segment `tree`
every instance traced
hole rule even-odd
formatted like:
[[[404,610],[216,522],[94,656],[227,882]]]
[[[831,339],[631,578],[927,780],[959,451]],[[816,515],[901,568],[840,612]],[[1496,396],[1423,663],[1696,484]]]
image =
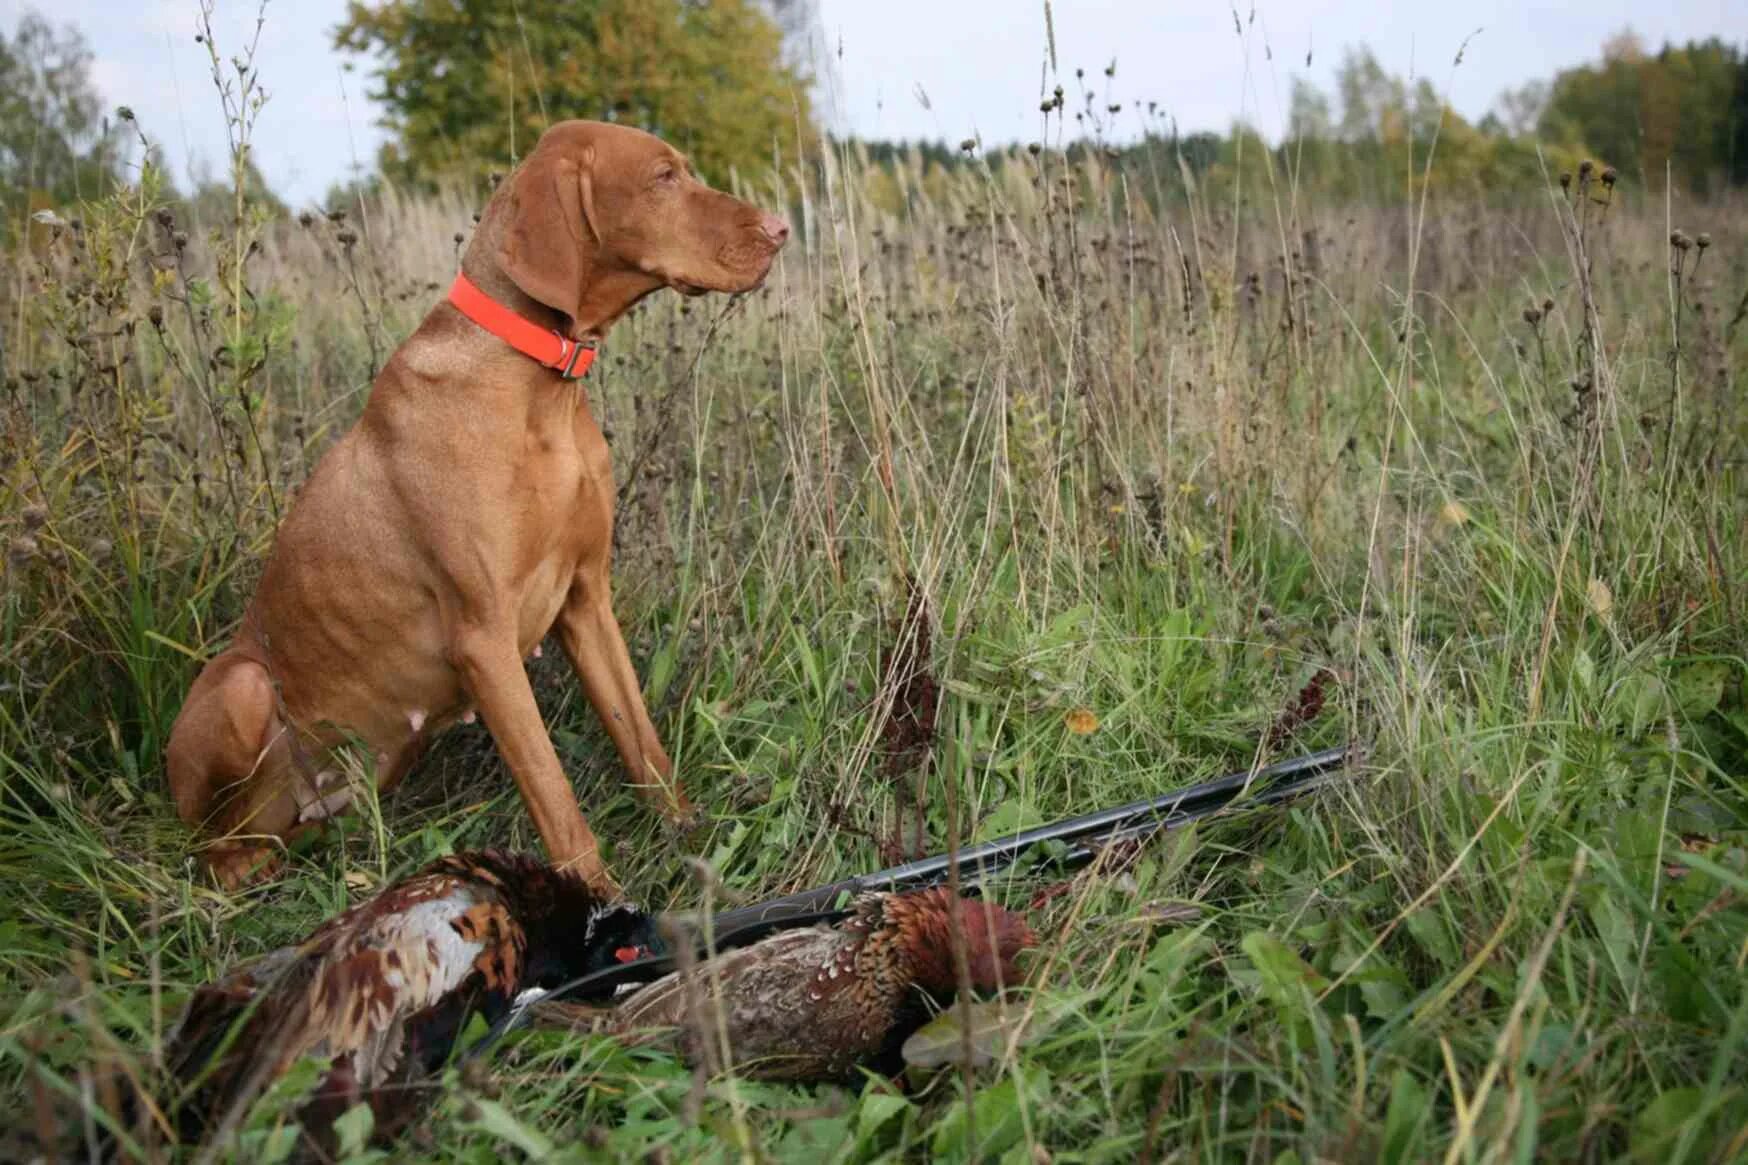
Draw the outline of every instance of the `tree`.
[[[702,174],[721,182],[732,166],[754,171],[770,166],[776,144],[793,141],[797,124],[812,133],[806,78],[784,58],[781,32],[764,9],[750,0],[522,0],[511,6],[496,0],[353,0],[334,40],[341,50],[379,55],[376,97],[388,110],[387,125],[397,139],[383,149],[383,169],[396,178],[427,183],[447,174],[501,170],[528,150],[545,126],[574,116],[619,121],[655,132],[690,155]]]
[[[1554,80],[1538,128],[1543,139],[1584,144],[1600,163],[1612,164],[1653,190],[1663,186],[1666,171],[1681,185],[1703,192],[1712,180],[1730,174],[1735,128],[1730,110],[1748,63],[1741,51],[1715,38],[1649,54],[1637,37],[1624,32],[1605,45],[1602,63],[1563,71]]]
[[[41,15],[27,10],[10,39],[0,30],[0,198],[4,204],[6,229],[16,226],[23,213],[35,206],[57,206],[100,195],[117,177],[125,148],[120,126],[109,123],[90,77],[91,54],[83,38],[70,26],[57,32]]]

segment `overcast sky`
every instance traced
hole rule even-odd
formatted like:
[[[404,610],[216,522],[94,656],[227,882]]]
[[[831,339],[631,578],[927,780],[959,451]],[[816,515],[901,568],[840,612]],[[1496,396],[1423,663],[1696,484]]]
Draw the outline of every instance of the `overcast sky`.
[[[1072,69],[1083,66],[1103,94],[1103,68],[1115,58],[1114,98],[1158,102],[1184,131],[1225,129],[1240,116],[1274,136],[1282,126],[1291,76],[1305,73],[1327,89],[1345,46],[1367,43],[1390,71],[1429,78],[1466,118],[1482,116],[1503,90],[1595,57],[1603,39],[1629,26],[1652,44],[1718,35],[1748,45],[1748,0],[1466,0],[1462,3],[1409,0],[1239,0],[1237,33],[1232,5],[1220,0],[1053,0],[1058,65],[1072,90]],[[1039,136],[1038,93],[1046,52],[1043,0],[822,0],[823,32],[837,75],[831,102],[839,127],[867,136],[957,140],[975,133],[991,144]],[[257,160],[272,187],[295,205],[315,200],[357,162],[369,167],[382,136],[369,97],[368,61],[346,73],[329,35],[345,8],[344,0],[269,0],[258,66],[271,97],[257,127]],[[197,0],[54,0],[34,7],[83,31],[96,55],[95,78],[108,103],[134,107],[149,135],[163,144],[184,187],[192,168],[218,168],[226,139],[204,51],[195,41]],[[215,31],[227,55],[240,49],[255,26],[255,0],[218,0]],[[9,32],[32,0],[0,0],[0,22]],[[1458,47],[1473,33],[1461,66],[1451,68]]]

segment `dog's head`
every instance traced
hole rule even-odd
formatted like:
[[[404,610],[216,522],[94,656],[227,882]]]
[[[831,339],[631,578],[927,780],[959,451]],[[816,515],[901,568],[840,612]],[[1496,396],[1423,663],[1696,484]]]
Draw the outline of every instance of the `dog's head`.
[[[495,195],[487,215],[498,268],[528,296],[571,318],[573,334],[601,333],[638,299],[664,286],[690,295],[751,290],[762,283],[790,232],[786,220],[705,185],[692,172],[685,157],[658,137],[623,125],[570,120],[551,127]]]

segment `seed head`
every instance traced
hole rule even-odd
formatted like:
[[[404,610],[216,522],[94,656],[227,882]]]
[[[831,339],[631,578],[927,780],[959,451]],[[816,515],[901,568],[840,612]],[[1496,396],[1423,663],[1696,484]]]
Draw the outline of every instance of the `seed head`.
[[[1618,178],[1618,172],[1614,166],[1606,166],[1601,173],[1601,181],[1606,188],[1612,189]]]
[[[186,232],[178,231],[173,234],[172,240],[173,244],[178,251],[185,249],[188,243],[188,236]]]
[[[1591,176],[1595,169],[1595,165],[1593,161],[1589,159],[1584,159],[1580,164],[1578,171],[1579,176],[1581,180],[1588,180]]]
[[[344,247],[349,248],[356,243],[358,237],[355,232],[348,229],[338,231],[335,237],[340,244]]]
[[[301,226],[307,229],[314,225],[315,218],[314,214],[308,210],[304,210],[298,214],[298,221]]]
[[[31,533],[41,529],[46,522],[48,515],[47,508],[39,503],[34,503],[23,508],[21,515],[25,529]]]
[[[1549,314],[1554,310],[1555,304],[1552,298],[1545,298],[1541,305],[1544,316]]]
[[[1670,245],[1678,251],[1685,252],[1692,246],[1692,240],[1684,231],[1677,229],[1671,233],[1669,239]]]
[[[128,105],[122,105],[117,107],[116,113],[118,118],[125,122],[133,122],[135,119],[134,111]]]
[[[21,535],[14,538],[9,544],[7,554],[9,560],[15,568],[21,568],[28,564],[39,552],[39,546],[35,538],[28,535]]]
[[[973,152],[976,148],[977,143],[975,138],[966,138],[961,141],[960,145],[960,149],[967,153]]]
[[[1027,148],[1029,153],[1035,156],[1041,153],[1042,148],[1041,143],[1035,141],[1028,144]]]
[[[1711,245],[1711,238],[1709,233],[1701,232],[1695,238],[1695,244],[1699,250],[1703,251]]]
[[[1568,190],[1571,184],[1572,176],[1569,172],[1562,172],[1559,177],[1559,182],[1563,191]]]
[[[1538,326],[1542,318],[1542,313],[1536,306],[1532,306],[1525,309],[1523,313],[1523,318],[1532,328]]]
[[[154,303],[148,307],[147,314],[148,320],[154,328],[161,328],[163,321],[163,310],[161,305]]]
[[[154,219],[161,227],[167,230],[174,227],[174,215],[169,207],[160,207],[154,213]]]

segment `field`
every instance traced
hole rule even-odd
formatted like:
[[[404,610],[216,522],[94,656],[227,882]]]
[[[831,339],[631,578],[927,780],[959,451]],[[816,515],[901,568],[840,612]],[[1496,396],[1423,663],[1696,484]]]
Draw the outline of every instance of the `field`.
[[[1403,160],[1406,200],[1326,206],[1277,167],[1188,181],[1173,157],[1015,152],[954,167],[876,166],[847,147],[747,193],[793,213],[798,233],[763,291],[734,301],[657,296],[615,330],[588,385],[621,475],[616,602],[656,720],[713,828],[688,847],[637,805],[558,651],[530,664],[555,742],[628,890],[651,906],[752,899],[1348,739],[1369,749],[1351,779],[1293,808],[1173,836],[1124,869],[1007,890],[1045,937],[1021,1004],[1033,1021],[994,1064],[921,1078],[905,1093],[695,1079],[677,1062],[594,1039],[535,1033],[464,1076],[393,1159],[758,1160],[1727,1161],[1748,1158],[1748,550],[1748,242],[1742,205],[1656,196],[1593,171],[1484,203],[1445,194],[1425,157]],[[400,789],[297,853],[282,880],[230,896],[198,882],[162,780],[162,744],[197,662],[224,644],[298,481],[360,408],[374,370],[446,285],[483,190],[373,197],[334,216],[272,219],[243,196],[197,220],[162,206],[149,181],[31,232],[5,259],[0,622],[0,1077],[17,1157],[37,1122],[83,1140],[131,1077],[151,1081],[158,1043],[189,988],[452,848],[539,844],[483,728],[457,728]],[[940,698],[933,742],[887,727],[914,712],[886,660],[905,657],[907,609]],[[237,1158],[264,1159],[283,1111],[253,1122]]]

